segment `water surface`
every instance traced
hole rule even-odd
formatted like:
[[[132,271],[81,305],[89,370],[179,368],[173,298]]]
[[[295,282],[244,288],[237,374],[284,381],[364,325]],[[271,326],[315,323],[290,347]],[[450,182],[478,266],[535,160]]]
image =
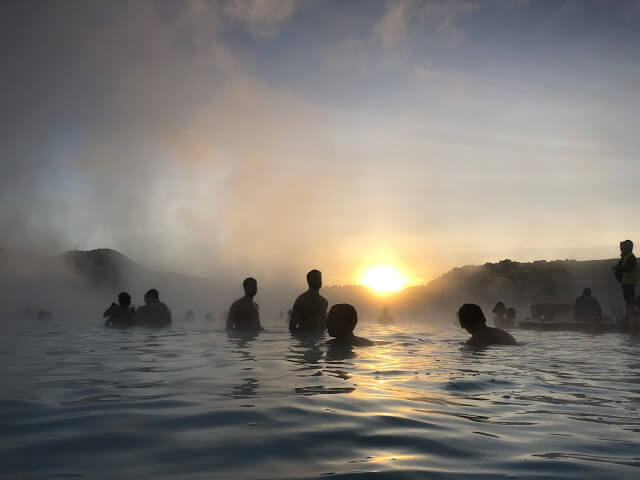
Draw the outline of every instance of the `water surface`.
[[[230,336],[205,324],[179,325],[164,331],[137,329],[124,331],[94,327],[75,329],[35,322],[5,333],[0,341],[0,478],[214,478],[283,479],[340,478],[545,479],[549,478],[640,479],[640,345],[621,334],[588,335],[583,333],[514,331],[522,346],[470,350],[460,345],[468,336],[458,328],[362,326],[359,333],[379,343],[373,347],[356,349],[327,347],[326,338],[293,338],[282,326],[251,336]]]

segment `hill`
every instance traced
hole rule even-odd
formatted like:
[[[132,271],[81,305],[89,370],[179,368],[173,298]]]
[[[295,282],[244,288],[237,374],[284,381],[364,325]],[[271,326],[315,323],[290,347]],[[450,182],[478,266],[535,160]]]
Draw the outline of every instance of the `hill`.
[[[194,308],[199,315],[211,311],[220,323],[228,305],[241,294],[239,283],[225,278],[203,278],[179,274],[152,271],[114,250],[69,251],[57,256],[48,257],[10,250],[0,250],[0,286],[2,294],[0,311],[15,314],[29,308],[49,308],[98,320],[103,308],[112,301],[120,290],[129,290],[137,304],[141,303],[143,293],[149,288],[157,288],[178,320],[187,309]],[[361,285],[329,286],[322,289],[330,304],[344,302],[352,303],[359,309],[361,320],[375,319],[382,306],[389,306],[396,316],[426,321],[441,316],[450,320],[461,303],[472,302],[489,309],[499,300],[519,309],[519,319],[529,315],[529,305],[544,302],[572,302],[585,286],[590,286],[609,314],[622,311],[622,301],[618,285],[610,272],[617,259],[584,261],[569,260],[525,262],[504,261],[476,266],[457,267],[425,285],[410,287],[398,293],[381,296]],[[259,285],[258,299],[265,319],[269,318],[276,322],[286,322],[284,313],[290,308],[297,294],[304,290],[304,285],[272,285],[265,281]]]

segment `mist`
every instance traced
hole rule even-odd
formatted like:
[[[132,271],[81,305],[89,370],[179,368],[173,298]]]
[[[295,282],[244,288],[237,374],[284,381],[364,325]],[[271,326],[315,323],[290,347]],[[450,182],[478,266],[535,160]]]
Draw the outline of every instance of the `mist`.
[[[73,249],[113,248],[151,268],[225,280],[256,276],[262,284],[295,287],[310,267],[323,270],[328,285],[357,283],[360,270],[374,263],[391,263],[406,271],[415,283],[424,283],[455,266],[502,259],[605,258],[613,256],[618,240],[639,233],[631,223],[638,174],[631,166],[640,151],[633,120],[640,105],[634,89],[640,77],[636,62],[640,16],[634,2],[619,2],[604,9],[595,1],[578,10],[569,3],[543,10],[537,2],[368,2],[365,15],[351,15],[351,6],[335,17],[331,2],[235,2],[164,1],[108,2],[25,2],[6,2],[1,6],[2,96],[0,145],[2,246],[50,255]],[[309,27],[322,18],[322,29]],[[523,26],[517,33],[506,25]]]

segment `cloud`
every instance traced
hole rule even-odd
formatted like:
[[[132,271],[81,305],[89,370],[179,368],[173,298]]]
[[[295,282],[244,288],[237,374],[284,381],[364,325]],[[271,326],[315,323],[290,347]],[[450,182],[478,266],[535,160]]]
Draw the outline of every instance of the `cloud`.
[[[373,37],[378,40],[385,49],[392,49],[403,45],[410,41],[413,46],[418,45],[425,40],[425,36],[450,43],[459,42],[464,36],[464,32],[459,23],[463,17],[472,13],[479,9],[480,5],[476,2],[464,0],[431,0],[427,1],[419,0],[389,0],[385,12],[373,28]]]
[[[276,31],[279,25],[286,19],[291,16],[296,7],[296,0],[229,0],[224,3],[224,12],[231,18],[244,22],[248,30],[257,37],[265,37],[273,35]]]

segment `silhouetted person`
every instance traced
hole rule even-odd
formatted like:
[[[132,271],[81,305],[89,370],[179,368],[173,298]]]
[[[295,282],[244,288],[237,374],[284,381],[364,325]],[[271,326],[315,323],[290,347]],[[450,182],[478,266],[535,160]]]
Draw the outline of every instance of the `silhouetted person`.
[[[210,321],[208,322],[213,321],[213,315],[209,312],[208,311],[205,315],[205,320]]]
[[[135,323],[140,325],[154,327],[161,327],[171,325],[172,321],[170,310],[164,303],[159,301],[159,292],[155,289],[151,289],[145,293],[144,299],[145,305],[138,308],[136,312]]]
[[[635,286],[638,280],[637,265],[637,261],[633,251],[633,243],[630,239],[620,242],[620,247],[621,257],[617,265],[613,269],[615,277],[621,285],[626,308],[626,316],[628,322],[629,320],[631,307],[636,303],[635,294]]]
[[[494,315],[494,326],[500,328],[506,328],[506,307],[504,303],[500,301],[494,307],[492,311]]]
[[[126,292],[121,292],[118,296],[118,304],[114,303],[105,311],[103,315],[106,319],[104,326],[125,327],[133,325],[134,321],[135,310],[131,305],[131,296]]]
[[[294,332],[304,330],[323,330],[326,325],[328,303],[326,299],[320,295],[319,291],[322,286],[322,276],[320,271],[314,269],[307,273],[307,281],[309,289],[298,297],[294,304],[290,318],[289,325],[289,331]]]
[[[226,330],[251,331],[261,330],[259,315],[259,309],[258,304],[253,301],[253,299],[257,293],[257,283],[256,279],[250,277],[243,280],[243,287],[245,293],[243,297],[235,301],[231,306],[228,313],[226,325]]]
[[[583,291],[581,296],[577,297],[574,304],[573,317],[576,322],[584,322],[596,327],[600,324],[602,315],[602,309],[597,299],[592,296],[591,288],[585,288]]]
[[[461,327],[467,330],[473,336],[467,341],[467,345],[472,346],[501,345],[515,345],[516,341],[509,333],[499,328],[494,328],[486,326],[486,319],[482,310],[477,304],[463,304],[458,311],[458,317]]]
[[[390,324],[394,323],[394,319],[392,315],[390,314],[389,309],[388,307],[383,307],[381,313],[378,318],[378,323],[383,324]]]
[[[327,322],[328,334],[336,339],[329,342],[338,343],[346,345],[359,346],[370,346],[375,344],[366,338],[355,336],[353,332],[357,322],[357,311],[351,304],[337,304],[332,306],[328,314]]]
[[[514,328],[515,326],[515,320],[517,315],[517,311],[514,307],[512,307],[506,308],[505,313],[504,327],[500,327],[503,328]]]
[[[184,321],[194,321],[195,319],[195,312],[191,309],[189,309],[185,314]]]

